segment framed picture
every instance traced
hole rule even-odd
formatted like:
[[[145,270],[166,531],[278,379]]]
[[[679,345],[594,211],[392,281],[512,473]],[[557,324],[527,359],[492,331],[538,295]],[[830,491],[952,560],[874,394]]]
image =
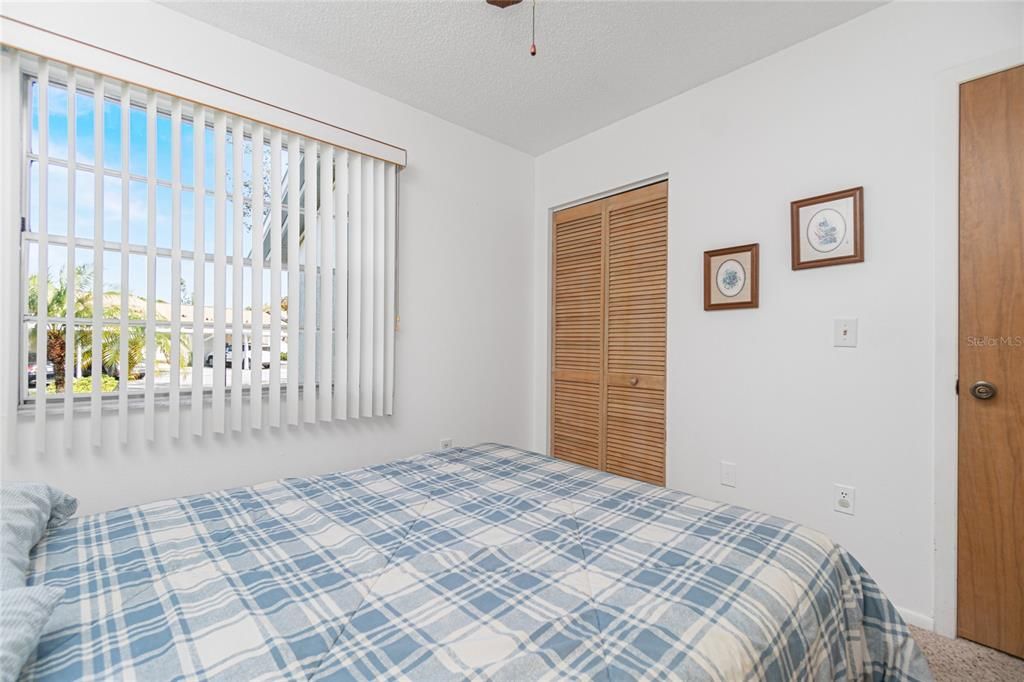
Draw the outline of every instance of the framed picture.
[[[751,244],[708,251],[704,252],[704,311],[743,308],[757,308],[759,304],[759,268],[758,264],[759,252],[759,244]]]
[[[864,262],[863,207],[863,186],[791,202],[791,218],[792,270],[860,262]]]

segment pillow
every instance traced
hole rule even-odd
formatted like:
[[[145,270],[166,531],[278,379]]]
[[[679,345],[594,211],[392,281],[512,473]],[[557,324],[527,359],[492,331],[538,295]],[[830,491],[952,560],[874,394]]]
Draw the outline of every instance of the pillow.
[[[44,627],[52,612],[63,596],[63,590],[55,587],[41,585],[39,586],[13,588],[0,591],[0,679],[4,682],[16,680],[26,662],[36,649]]]
[[[24,587],[29,563],[29,553],[42,537],[46,530],[57,527],[64,523],[77,510],[77,499],[42,483],[13,483],[0,486],[0,550],[3,556],[0,562],[0,589]]]

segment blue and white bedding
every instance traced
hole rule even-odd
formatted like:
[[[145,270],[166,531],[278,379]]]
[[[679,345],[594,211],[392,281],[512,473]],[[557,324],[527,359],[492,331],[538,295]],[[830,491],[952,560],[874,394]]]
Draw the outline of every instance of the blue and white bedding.
[[[300,478],[176,499],[85,517],[50,532],[35,549],[28,583],[54,585],[66,591],[23,675],[26,679],[249,680],[305,679],[522,680],[677,678],[689,680],[932,679],[923,658],[894,608],[855,560],[821,533],[782,519],[660,488],[505,446],[486,445],[419,456],[345,473]]]

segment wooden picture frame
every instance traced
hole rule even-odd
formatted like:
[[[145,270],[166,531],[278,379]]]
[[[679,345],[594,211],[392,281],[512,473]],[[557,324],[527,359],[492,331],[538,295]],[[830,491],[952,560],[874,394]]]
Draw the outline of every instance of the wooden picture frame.
[[[863,262],[864,254],[863,186],[791,202],[791,239],[792,269],[796,270]]]
[[[704,310],[708,311],[759,307],[759,243],[717,249],[704,252]]]

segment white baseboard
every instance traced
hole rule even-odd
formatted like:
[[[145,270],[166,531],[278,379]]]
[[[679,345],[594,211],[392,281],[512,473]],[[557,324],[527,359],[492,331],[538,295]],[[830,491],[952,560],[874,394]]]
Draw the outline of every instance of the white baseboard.
[[[934,620],[931,616],[927,616],[914,611],[896,606],[899,613],[908,624],[930,631],[934,631]]]

